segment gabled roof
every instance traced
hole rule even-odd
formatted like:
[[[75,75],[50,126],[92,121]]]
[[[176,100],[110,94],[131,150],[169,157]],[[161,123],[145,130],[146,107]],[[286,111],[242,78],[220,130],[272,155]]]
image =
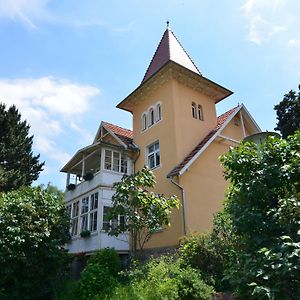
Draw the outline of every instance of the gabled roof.
[[[132,147],[136,148],[136,147],[133,143],[133,133],[131,130],[123,128],[119,126],[106,122],[102,121],[101,124],[104,128],[114,135],[124,144],[128,147]]]
[[[217,118],[217,124],[215,128],[209,132],[205,138],[201,140],[197,146],[184,158],[184,160],[173,169],[171,171],[167,176],[168,178],[173,176],[182,175],[193,162],[210,144],[233,118],[239,111],[243,108],[247,114],[254,123],[254,124],[259,132],[260,129],[245,108],[243,104],[236,107],[224,113]]]
[[[167,28],[164,33],[162,38],[150,63],[142,81],[142,83],[148,79],[159,70],[163,66],[169,61],[173,61],[198,74],[201,75],[201,74],[197,67],[180,43],[173,32],[168,28]]]

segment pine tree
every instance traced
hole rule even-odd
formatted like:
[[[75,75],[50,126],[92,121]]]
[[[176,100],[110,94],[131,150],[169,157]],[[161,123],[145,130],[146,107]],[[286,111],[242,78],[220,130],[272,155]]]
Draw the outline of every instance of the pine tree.
[[[17,189],[23,186],[29,186],[32,182],[38,178],[39,174],[43,170],[44,163],[39,163],[39,155],[34,156],[32,150],[33,136],[29,136],[29,126],[26,121],[22,121],[20,114],[15,106],[9,107],[7,111],[5,104],[0,104],[0,167],[1,171],[0,192],[5,192]]]

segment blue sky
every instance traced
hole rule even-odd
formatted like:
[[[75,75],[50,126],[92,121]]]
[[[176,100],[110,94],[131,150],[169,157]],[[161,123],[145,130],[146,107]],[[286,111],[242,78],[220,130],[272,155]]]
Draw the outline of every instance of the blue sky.
[[[290,89],[297,89],[300,79],[300,0],[243,0],[219,1],[215,0],[115,1],[88,0],[84,1],[18,0],[0,0],[0,100],[8,105],[16,104],[22,115],[31,125],[31,133],[35,135],[34,149],[47,164],[37,183],[51,182],[61,188],[65,187],[65,176],[58,171],[78,149],[91,143],[102,119],[131,129],[131,115],[114,107],[139,85],[166,26],[166,20],[170,20],[170,26],[204,76],[232,90],[235,94],[218,104],[219,113],[243,102],[263,130],[273,130],[276,122],[274,107]]]

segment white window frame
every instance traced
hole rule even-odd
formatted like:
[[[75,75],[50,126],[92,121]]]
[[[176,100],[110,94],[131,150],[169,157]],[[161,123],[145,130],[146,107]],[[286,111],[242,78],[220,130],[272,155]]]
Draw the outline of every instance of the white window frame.
[[[157,140],[146,147],[146,149],[147,165],[150,169],[154,169],[157,168],[161,166],[161,162],[160,147],[159,141]],[[154,164],[154,165],[152,168],[150,165],[150,156],[151,158],[153,154]],[[153,146],[154,147],[153,151],[150,152],[150,148]],[[156,145],[158,145],[158,148],[156,148]],[[159,161],[156,160],[158,160],[157,158],[159,157]]]
[[[95,232],[98,230],[98,216],[99,198],[99,194],[100,193],[97,192],[93,193],[89,196],[90,198],[89,220],[88,219],[89,228],[90,233]],[[96,225],[96,227],[93,226]],[[96,219],[96,223],[95,221]]]
[[[204,121],[203,110],[202,104],[201,106],[200,103],[197,107],[198,119],[202,121]]]
[[[71,212],[71,228],[70,232],[72,237],[77,236],[79,233],[79,222],[80,210],[79,212],[80,206],[80,201],[78,200],[70,204],[72,205]],[[76,225],[76,226],[73,225],[77,224]],[[76,230],[74,229],[75,227],[76,229]]]
[[[89,213],[90,197],[88,196],[86,196],[81,199],[81,205],[80,220],[81,220],[80,232],[82,232],[88,230],[89,230]],[[84,203],[85,201],[85,205],[84,207]],[[85,209],[84,211],[82,210]],[[87,200],[87,204],[86,202]]]
[[[162,108],[161,103],[157,103],[156,106],[156,112],[157,118],[156,122],[160,122],[162,119]]]
[[[105,203],[102,207],[102,225],[101,227],[102,231],[106,231],[106,226],[107,224],[109,229],[109,227],[113,227],[113,224],[117,224],[115,225],[118,226],[121,224],[121,218],[124,217],[124,222],[126,222],[126,219],[124,215],[118,215],[118,217],[116,219],[107,221],[108,220],[104,220],[105,213],[104,215],[105,208],[113,209],[112,208],[110,205],[105,205]]]
[[[146,130],[147,128],[147,114],[144,112],[142,115],[142,131]]]
[[[192,117],[195,119],[197,119],[197,106],[195,102],[192,102]]]
[[[119,173],[128,174],[128,161],[126,155],[118,151],[117,151],[110,149],[104,149],[104,170],[115,172]],[[110,163],[105,159],[108,157],[110,157]],[[111,155],[108,155],[105,153],[110,152]],[[110,167],[108,169],[107,167],[107,163]],[[116,165],[116,159],[118,163]],[[116,166],[118,167],[116,171]]]
[[[155,116],[154,109],[152,106],[149,110],[149,127],[152,127],[155,123]]]

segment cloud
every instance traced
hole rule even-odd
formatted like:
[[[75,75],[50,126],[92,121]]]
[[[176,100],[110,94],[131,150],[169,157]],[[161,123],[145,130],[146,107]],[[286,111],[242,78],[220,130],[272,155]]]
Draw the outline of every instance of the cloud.
[[[296,46],[300,46],[300,39],[290,39],[288,42],[288,46],[292,46],[290,47]]]
[[[36,150],[47,157],[56,161],[61,165],[69,159],[70,155],[57,143],[56,139],[66,133],[66,131],[75,129],[80,135],[86,136],[86,131],[75,128],[72,119],[81,115],[88,111],[91,98],[99,95],[100,90],[93,86],[76,84],[66,80],[57,79],[49,76],[35,79],[29,78],[11,79],[0,79],[1,102],[5,103],[7,106],[16,105],[22,116],[22,118],[27,120],[31,127],[31,134],[35,135],[34,143]]]
[[[257,44],[261,44],[264,42],[268,41],[276,34],[287,29],[286,26],[279,24],[280,20],[281,20],[280,15],[285,4],[286,0],[246,0],[244,4],[241,8],[242,11],[245,15],[248,20],[249,24],[249,28],[248,37],[249,41],[253,42]]]
[[[127,32],[131,30],[134,24],[134,22],[129,23],[121,26],[115,26],[104,21],[100,18],[83,18],[80,13],[76,15],[71,17],[71,19],[69,15],[64,16],[55,14],[49,9],[48,5],[52,0],[0,0],[0,19],[6,19],[12,22],[18,22],[22,24],[27,28],[31,30],[38,30],[38,26],[41,22],[45,23],[56,24],[77,28],[98,27],[103,27],[111,31],[120,33]]]

